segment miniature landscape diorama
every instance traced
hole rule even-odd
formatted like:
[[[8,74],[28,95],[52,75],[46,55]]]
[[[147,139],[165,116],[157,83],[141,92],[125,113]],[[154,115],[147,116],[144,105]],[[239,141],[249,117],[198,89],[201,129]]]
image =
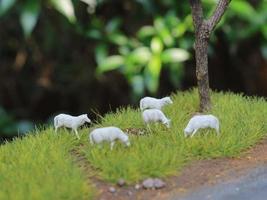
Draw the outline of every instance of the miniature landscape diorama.
[[[13,30],[12,25],[8,23],[11,18],[19,17],[25,43],[19,49],[11,66],[17,78],[13,85],[11,79],[6,78],[6,84],[0,91],[7,94],[6,104],[0,97],[0,103],[4,105],[0,112],[0,132],[3,137],[0,149],[0,199],[147,199],[181,199],[187,194],[194,194],[199,186],[207,184],[226,174],[236,173],[222,163],[227,163],[235,169],[243,172],[237,162],[245,157],[249,159],[250,166],[254,167],[264,163],[265,159],[251,161],[251,155],[257,155],[255,148],[266,148],[267,120],[267,104],[265,92],[255,94],[241,93],[242,90],[223,91],[219,88],[213,87],[214,79],[215,62],[207,58],[223,55],[214,52],[227,51],[230,62],[240,55],[238,41],[256,37],[261,50],[249,51],[257,64],[265,63],[258,69],[262,72],[259,79],[254,72],[257,82],[267,84],[266,67],[266,9],[267,2],[263,0],[256,3],[239,0],[189,0],[182,5],[173,1],[156,3],[151,1],[133,1],[117,2],[80,0],[75,2],[70,0],[40,2],[32,0],[21,2],[14,0],[1,0],[0,5],[0,21],[7,30]],[[16,110],[19,116],[31,111],[33,116],[42,116],[38,121],[24,120],[16,121],[7,110],[12,107],[12,102],[20,108],[27,98],[32,98],[33,107],[27,106]],[[0,57],[3,68],[3,77],[9,77],[7,68],[12,51],[0,49],[3,53]],[[193,75],[194,84],[186,86],[182,79],[190,74],[186,69],[187,65],[191,65],[195,71]],[[73,61],[73,57],[77,58],[73,68],[66,66],[62,73],[54,67],[53,60],[66,64]],[[82,71],[82,57],[95,60],[96,68]],[[55,45],[55,24],[65,22],[60,33],[59,45]],[[14,50],[19,44],[13,38],[13,42],[4,42],[2,48]],[[225,37],[231,45],[228,52],[219,40]],[[42,27],[46,27],[48,40],[42,45]],[[76,50],[75,40],[81,45],[92,40],[94,43]],[[19,99],[19,93],[24,93],[28,87],[30,97]],[[225,71],[225,76],[229,78],[229,86],[237,81]],[[27,67],[38,63],[45,67],[41,70]],[[140,6],[143,10],[144,22],[137,15]],[[126,12],[109,20],[110,16],[116,15],[116,9]],[[243,27],[245,31],[241,33],[230,26]],[[0,33],[5,38],[11,38],[3,28]],[[41,119],[47,112],[52,112],[47,121]],[[92,58],[82,52],[83,48],[92,53]],[[118,106],[107,105],[115,98]],[[140,22],[131,25],[122,21],[133,22],[133,18]],[[98,111],[98,105],[111,108]],[[23,89],[17,93],[17,86],[21,83]],[[27,84],[34,79],[38,86]],[[73,38],[73,46],[66,45]],[[125,78],[117,78],[115,71]],[[57,50],[52,50],[53,45],[57,46]],[[252,22],[252,17],[256,18],[256,22]],[[60,21],[48,21],[55,18]],[[129,97],[128,103],[122,103]],[[129,96],[126,90],[132,91]],[[121,86],[128,84],[126,89]]]
[[[196,89],[188,92],[180,92],[172,95],[173,104],[167,105],[163,108],[164,112],[172,121],[169,129],[161,123],[151,123],[149,128],[144,124],[140,109],[130,107],[118,109],[116,113],[108,113],[99,121],[88,128],[79,129],[80,140],[76,137],[74,132],[63,128],[57,130],[57,134],[52,126],[39,128],[22,139],[16,139],[1,146],[0,150],[1,164],[1,196],[11,199],[19,199],[23,197],[30,199],[86,199],[93,196],[97,198],[97,188],[93,186],[99,181],[104,181],[110,184],[103,193],[109,193],[116,189],[119,181],[123,180],[126,186],[132,189],[141,186],[136,191],[143,190],[142,182],[149,178],[159,178],[168,186],[168,179],[172,176],[179,176],[180,171],[192,162],[190,161],[223,157],[237,157],[243,151],[260,141],[265,136],[267,129],[266,119],[267,111],[267,102],[263,99],[246,97],[236,94],[211,92],[211,99],[213,103],[212,113],[217,116],[220,121],[220,131],[218,135],[214,129],[200,129],[194,137],[190,138],[184,136],[184,130],[189,120],[194,114],[198,107],[198,93]],[[109,142],[102,145],[90,144],[89,133],[97,128],[113,126],[118,127],[128,135],[131,144],[129,148],[117,140],[111,151]],[[151,183],[151,188],[156,187]]]

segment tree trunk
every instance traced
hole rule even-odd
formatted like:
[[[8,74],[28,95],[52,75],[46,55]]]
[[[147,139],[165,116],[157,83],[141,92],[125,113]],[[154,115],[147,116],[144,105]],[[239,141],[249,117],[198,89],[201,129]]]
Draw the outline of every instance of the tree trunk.
[[[208,20],[204,20],[203,13],[203,9],[201,4],[201,0],[189,0],[191,6],[192,12],[192,16],[195,29],[195,39],[196,37],[195,46],[196,70],[196,75],[198,83],[198,87],[200,102],[199,108],[200,112],[210,111],[211,107],[211,104],[209,90],[209,86],[208,63],[208,44],[210,35],[220,20],[228,6],[231,0],[219,0],[215,9],[212,16]]]
[[[209,92],[209,84],[208,65],[208,38],[202,38],[202,34],[200,32],[196,37],[195,48],[196,68],[196,74],[198,85],[198,89],[200,100],[199,110],[202,112],[209,111],[211,108],[211,104]]]

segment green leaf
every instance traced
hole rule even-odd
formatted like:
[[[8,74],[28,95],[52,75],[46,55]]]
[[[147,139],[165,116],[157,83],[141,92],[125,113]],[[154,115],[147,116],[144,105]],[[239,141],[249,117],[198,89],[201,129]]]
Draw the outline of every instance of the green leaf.
[[[254,17],[256,13],[254,8],[246,1],[242,0],[233,0],[235,1],[231,1],[230,6],[230,10],[232,11],[239,16],[245,19],[249,20],[253,19],[253,15]]]
[[[152,52],[157,54],[162,52],[163,48],[163,44],[159,37],[155,37],[153,38],[152,38],[150,46],[151,46],[151,48]]]
[[[20,18],[20,22],[22,26],[24,34],[24,35],[26,38],[29,37],[33,30],[37,22],[40,10],[40,6],[39,1],[33,0],[28,0],[24,6],[21,13]]]
[[[110,34],[107,35],[109,40],[113,43],[120,46],[125,45],[126,45],[128,41],[127,37],[122,34],[118,32]]]
[[[124,64],[124,58],[122,56],[118,55],[112,55],[114,56],[110,56],[105,59],[101,61],[97,68],[98,73],[102,73],[108,71],[110,71],[116,69],[120,67]]]
[[[17,0],[0,0],[0,17],[2,16],[13,6],[16,1]]]
[[[106,28],[106,32],[109,33],[114,33],[112,32],[117,31],[122,23],[122,19],[120,18],[114,18],[112,19],[107,23]]]
[[[145,39],[145,38],[154,36],[156,33],[156,31],[154,27],[152,26],[143,26],[137,33],[137,37],[140,39]]]
[[[127,46],[121,46],[118,48],[119,54],[120,54],[124,56],[128,55],[130,52],[131,51],[129,47]]]
[[[104,22],[99,18],[95,16],[92,16],[92,19],[90,21],[91,27],[93,27],[95,29],[100,30],[104,29]]]
[[[177,26],[173,29],[172,33],[174,36],[175,37],[179,37],[183,36],[187,29],[186,25],[184,24],[186,23],[181,23],[177,24]]]
[[[76,21],[75,13],[74,12],[74,8],[71,0],[50,0],[52,5],[56,9],[68,19],[71,23],[75,23]]]
[[[189,59],[189,54],[186,50],[178,48],[171,48],[169,49],[168,49],[162,52],[161,57],[163,63],[170,63],[183,62]]]
[[[104,60],[107,58],[108,52],[107,45],[104,43],[102,43],[98,45],[97,46],[95,49],[95,55],[97,63],[99,64]]]
[[[128,44],[132,49],[137,48],[141,45],[143,44],[139,42],[141,41],[139,41],[135,38],[128,38],[127,46]]]
[[[98,40],[103,38],[102,35],[102,34],[99,30],[95,29],[90,29],[92,30],[89,30],[84,34],[88,37],[94,39],[98,39]]]
[[[145,13],[147,13],[151,14],[155,13],[157,9],[156,10],[156,5],[153,1],[143,0],[136,0],[136,2],[140,3],[142,5],[142,9],[144,9]]]
[[[149,63],[146,69],[145,70],[145,82],[148,89],[150,93],[156,93],[157,89],[158,89],[160,74],[161,69],[162,65],[160,57],[156,55],[153,55],[152,58]]]
[[[162,17],[159,17],[155,19],[154,24],[159,36],[166,46],[173,46],[174,44],[174,40],[167,26],[166,26],[164,21]]]
[[[133,52],[129,53],[131,54],[129,55],[127,61],[128,59],[131,63],[143,65],[147,64],[148,62],[151,58],[151,53],[149,48],[147,47],[138,47],[140,48],[136,48]]]
[[[185,25],[187,28],[187,30],[193,32],[194,31],[193,20],[191,15],[190,14],[188,15],[184,18],[184,21],[183,21]]]
[[[179,19],[176,15],[175,12],[174,13],[172,9],[171,11],[169,11],[167,15],[165,17],[165,21],[168,26],[171,29],[175,27],[180,23],[181,23]]]
[[[186,36],[188,37],[183,37],[178,40],[178,46],[183,49],[190,49],[192,48],[194,44],[194,40],[193,36]]]
[[[213,6],[217,3],[217,0],[202,0],[203,4],[208,7]]]

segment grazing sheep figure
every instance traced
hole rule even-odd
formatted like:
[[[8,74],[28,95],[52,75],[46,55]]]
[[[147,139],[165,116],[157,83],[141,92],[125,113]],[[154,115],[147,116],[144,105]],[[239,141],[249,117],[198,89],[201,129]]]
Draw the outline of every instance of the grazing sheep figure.
[[[106,127],[94,129],[89,135],[90,143],[93,144],[95,143],[98,144],[105,141],[112,143],[110,145],[111,150],[112,150],[115,143],[115,140],[119,140],[127,146],[130,146],[130,143],[128,135],[127,135],[120,129],[116,127],[110,126],[112,127]]]
[[[65,127],[70,128],[74,131],[78,139],[80,139],[79,135],[78,134],[77,129],[86,122],[91,123],[91,121],[88,117],[87,114],[83,114],[78,116],[73,116],[66,114],[60,114],[54,117],[54,122],[55,132],[57,132],[57,129],[61,127]]]
[[[143,110],[142,117],[143,115],[143,119],[145,123],[146,124],[147,124],[151,122],[160,122],[164,124],[168,128],[170,128],[170,124],[171,120],[167,118],[161,110],[155,109],[148,109],[144,111]]]
[[[150,109],[157,109],[161,110],[162,107],[168,104],[172,104],[173,102],[170,97],[166,97],[159,99],[151,97],[145,97],[140,100],[140,108],[141,110]]]
[[[205,128],[214,128],[216,131],[218,135],[219,133],[219,119],[212,115],[198,115],[193,117],[192,117],[189,122],[185,129],[184,128],[184,133],[185,137],[191,135],[192,138],[198,130],[198,129]]]

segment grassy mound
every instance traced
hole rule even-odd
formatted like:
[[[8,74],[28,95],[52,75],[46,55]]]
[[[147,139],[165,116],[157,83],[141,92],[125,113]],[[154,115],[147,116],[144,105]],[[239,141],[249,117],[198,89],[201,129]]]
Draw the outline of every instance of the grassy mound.
[[[125,148],[121,145],[115,144],[114,150],[110,152],[108,144],[102,149],[89,145],[87,135],[82,139],[85,145],[80,150],[88,159],[94,168],[98,170],[99,175],[107,181],[116,182],[119,178],[123,178],[130,182],[134,182],[142,179],[146,177],[162,177],[179,173],[179,169],[191,160],[196,159],[237,156],[243,150],[254,144],[262,138],[267,132],[267,103],[262,99],[243,97],[245,96],[229,93],[212,93],[213,108],[212,113],[219,118],[221,136],[216,136],[215,130],[204,130],[200,131],[192,138],[184,138],[183,129],[184,129],[192,115],[197,110],[198,104],[198,99],[197,90],[180,93],[171,96],[175,103],[165,107],[164,112],[172,121],[172,125],[169,130],[160,124],[151,125],[151,133],[144,125],[141,118],[141,113],[138,109],[128,108],[121,109],[114,113],[107,114],[97,126],[117,126],[123,129],[132,128],[145,129],[147,133],[143,136],[138,136],[130,135],[132,146],[129,148]]]
[[[76,145],[72,135],[68,134],[56,136],[52,133],[52,129],[48,129],[36,135],[31,134],[23,139],[17,139],[0,147],[0,199],[7,200],[33,200],[70,199],[74,200],[79,199],[91,199],[94,192],[93,188],[88,183],[79,168],[75,166],[72,158],[68,151]]]
[[[57,136],[51,127],[43,131],[32,134],[22,139],[17,139],[0,147],[0,199],[90,199],[94,193],[94,189],[85,178],[85,174],[75,165],[73,156],[70,152],[74,149],[86,157],[91,164],[92,172],[104,180],[115,182],[120,178],[124,178],[129,184],[149,177],[163,177],[179,173],[180,169],[192,160],[209,158],[237,156],[243,150],[253,145],[267,134],[267,103],[264,99],[243,97],[245,96],[229,93],[212,93],[213,108],[212,113],[219,118],[221,135],[217,136],[214,130],[201,130],[192,138],[184,138],[183,130],[198,106],[198,99],[197,90],[171,95],[175,103],[165,107],[164,112],[172,121],[171,128],[167,129],[162,124],[152,124],[149,131],[143,123],[140,110],[128,107],[120,109],[115,113],[110,113],[103,117],[100,122],[89,129],[80,130],[81,139],[79,142],[74,135],[61,128]],[[119,143],[115,144],[113,151],[110,151],[108,143],[102,148],[88,144],[88,132],[97,127],[108,126],[119,126],[123,129],[144,130],[146,134],[139,136],[129,133],[132,145],[129,149]]]

